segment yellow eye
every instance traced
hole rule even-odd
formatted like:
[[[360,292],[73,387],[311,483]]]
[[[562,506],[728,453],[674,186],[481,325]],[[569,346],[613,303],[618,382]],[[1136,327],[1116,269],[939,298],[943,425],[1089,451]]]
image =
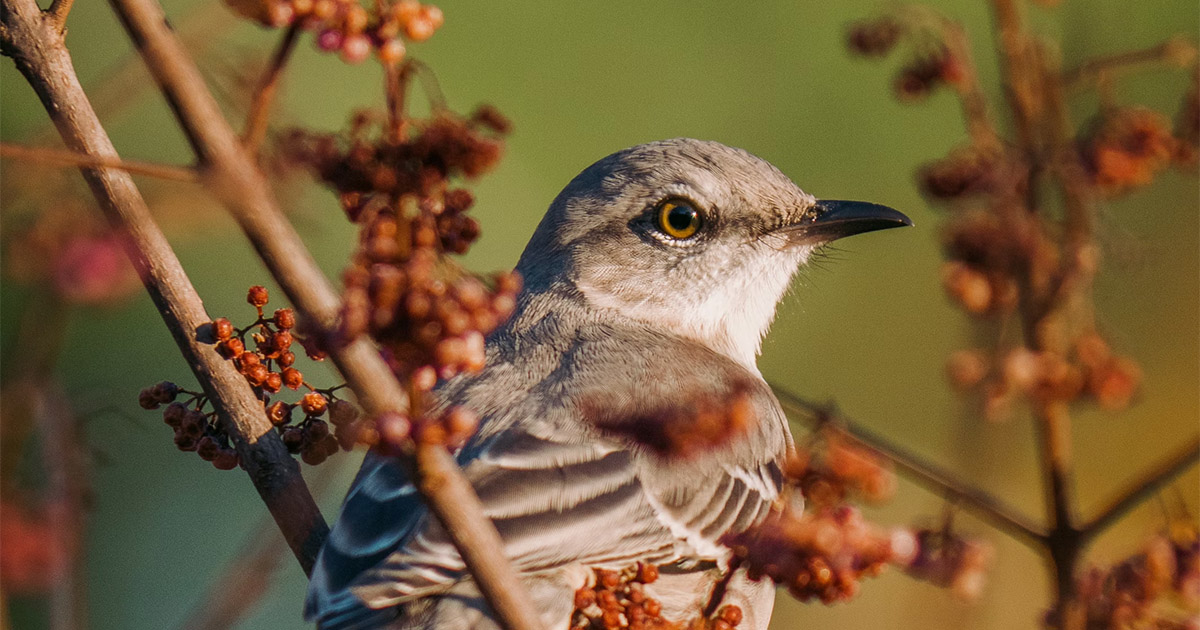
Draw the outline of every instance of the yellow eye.
[[[673,198],[660,203],[657,214],[657,226],[660,231],[675,239],[686,239],[696,234],[702,223],[700,214],[691,203],[683,199]]]

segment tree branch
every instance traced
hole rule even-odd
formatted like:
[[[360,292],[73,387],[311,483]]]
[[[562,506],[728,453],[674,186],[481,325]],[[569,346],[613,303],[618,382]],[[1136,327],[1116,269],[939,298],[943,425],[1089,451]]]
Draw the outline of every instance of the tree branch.
[[[893,462],[901,472],[923,487],[959,505],[1012,536],[1030,548],[1040,552],[1045,551],[1046,535],[1042,528],[1015,509],[997,498],[977,488],[954,481],[952,473],[866,429],[840,414],[835,419],[837,425],[858,441]],[[809,428],[815,428],[820,418],[828,413],[829,406],[807,400],[776,384],[770,384],[785,411],[800,414]]]
[[[264,177],[221,112],[190,57],[168,27],[162,9],[152,0],[110,0],[159,84],[196,153],[212,171],[213,188],[250,239],[265,264],[311,328],[329,334],[336,322],[339,299],[293,228],[286,220]],[[501,550],[503,546],[498,533],[484,514],[480,502],[450,454],[441,447],[416,449],[413,457],[402,458],[421,493],[454,542],[484,596],[503,624],[511,630],[535,630],[540,624],[530,600]],[[363,338],[355,342],[330,348],[330,356],[369,415],[406,408],[405,392],[375,348]]]
[[[1195,437],[1182,448],[1147,470],[1138,478],[1119,493],[1090,521],[1081,528],[1081,538],[1084,544],[1106,529],[1132,509],[1155,493],[1200,460],[1200,437]]]
[[[46,12],[46,19],[50,21],[54,27],[60,34],[64,32],[65,28],[65,23],[75,0],[54,0]]]
[[[119,159],[56,149],[49,147],[30,147],[0,142],[0,157],[45,162],[65,166],[100,168],[112,168],[135,174],[140,174],[163,179],[188,182],[197,182],[200,176],[194,168]]]
[[[257,155],[265,137],[270,118],[270,109],[279,85],[282,74],[291,53],[294,49],[300,29],[299,23],[294,23],[288,27],[271,59],[268,67],[260,81],[253,98],[242,140],[251,155]]]
[[[1177,36],[1149,48],[1129,51],[1092,59],[1062,74],[1062,83],[1067,90],[1079,89],[1100,82],[1103,78],[1122,72],[1134,71],[1148,65],[1163,63],[1185,67],[1196,60],[1196,46],[1181,36]]]
[[[297,463],[288,453],[244,377],[197,336],[206,332],[209,319],[202,303],[128,173],[119,170],[87,168],[80,169],[111,224],[126,236],[122,241],[147,290],[205,393],[215,402],[221,421],[233,439],[248,474],[305,571],[310,571],[328,529],[304,483]],[[109,159],[120,159],[86,98],[60,36],[44,19],[34,0],[4,0],[4,18],[15,63],[40,98],[70,150]]]

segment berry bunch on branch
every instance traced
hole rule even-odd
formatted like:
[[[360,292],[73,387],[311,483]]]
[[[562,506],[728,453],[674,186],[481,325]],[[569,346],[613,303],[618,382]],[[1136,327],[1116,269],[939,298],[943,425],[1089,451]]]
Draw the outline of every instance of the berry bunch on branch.
[[[1112,588],[1112,578],[1077,583],[1081,555],[1088,542],[1111,522],[1196,460],[1195,440],[1178,457],[1148,471],[1137,486],[1088,524],[1077,521],[1073,495],[1070,443],[1071,411],[1089,404],[1117,412],[1136,401],[1143,375],[1139,363],[1115,349],[1097,321],[1091,286],[1103,266],[1098,228],[1102,200],[1129,194],[1152,183],[1167,168],[1195,169],[1200,122],[1197,86],[1200,79],[1195,43],[1177,37],[1150,48],[1087,61],[1064,71],[1057,46],[1028,28],[1021,0],[992,0],[1006,109],[1015,129],[1011,139],[1002,134],[978,79],[966,34],[959,24],[925,6],[903,6],[851,25],[846,42],[851,51],[872,59],[895,53],[907,56],[894,81],[895,96],[904,103],[922,100],[941,87],[950,88],[961,104],[968,140],[945,157],[926,164],[916,173],[920,189],[931,202],[945,207],[943,284],[951,300],[972,317],[988,347],[957,351],[948,359],[946,374],[953,387],[978,399],[983,418],[1007,420],[1021,401],[1029,408],[1038,429],[1047,490],[1049,532],[1030,527],[986,496],[974,504],[1050,559],[1055,578],[1055,602],[1045,621],[1048,628],[1092,629],[1093,612],[1080,616],[1079,610],[1138,610],[1137,614],[1108,614],[1105,628],[1175,627],[1149,603],[1164,589],[1141,588],[1132,608],[1124,604],[1130,588]],[[1193,75],[1172,125],[1168,116],[1141,105],[1123,103],[1115,94],[1116,79],[1122,72],[1155,64],[1185,68]],[[931,530],[921,535],[938,549],[934,558],[972,558],[980,555]],[[1097,92],[1099,104],[1092,116],[1077,122],[1069,99],[1090,88]],[[925,559],[912,571],[942,583],[950,583],[937,562]]]

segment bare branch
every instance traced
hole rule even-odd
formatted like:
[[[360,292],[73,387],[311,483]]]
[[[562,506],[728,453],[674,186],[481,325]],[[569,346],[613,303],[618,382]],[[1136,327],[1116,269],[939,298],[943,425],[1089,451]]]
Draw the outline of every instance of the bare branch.
[[[843,416],[839,415],[834,418],[837,425],[858,441],[893,462],[901,472],[923,487],[959,505],[1012,536],[1027,546],[1039,552],[1044,551],[1046,535],[1041,527],[1016,510],[999,499],[977,488],[955,481],[952,473],[891,442]],[[810,428],[816,427],[820,419],[828,414],[829,406],[809,401],[776,384],[771,386],[784,409],[799,415]]]
[[[1081,528],[1081,534],[1084,544],[1106,529],[1132,509],[1151,496],[1200,460],[1200,437],[1195,437],[1183,447],[1167,458],[1151,467],[1120,492],[1099,511],[1098,515]]]
[[[65,166],[101,168],[112,168],[136,174],[177,181],[194,182],[199,181],[199,174],[193,168],[136,161],[131,161],[61,150],[49,147],[31,147],[0,142],[0,157],[45,162]]]
[[[121,240],[180,349],[206,394],[215,402],[220,418],[234,440],[244,466],[304,570],[309,572],[328,529],[304,483],[297,463],[287,452],[246,380],[198,336],[206,330],[209,320],[202,303],[128,173],[119,170],[87,168],[80,169],[110,222],[127,237]],[[34,0],[5,0],[6,17],[17,66],[37,93],[69,148],[81,153],[120,160],[81,87],[61,38],[43,19]]]
[[[256,155],[265,137],[270,118],[270,109],[279,85],[282,74],[291,53],[294,49],[300,29],[299,23],[295,23],[288,27],[270,61],[268,68],[261,79],[254,95],[242,140],[251,155]]]
[[[54,0],[46,12],[46,17],[60,34],[65,30],[65,24],[70,11],[74,3],[74,0]]]
[[[333,330],[339,306],[338,297],[284,215],[265,178],[230,127],[190,57],[168,27],[161,8],[152,0],[110,0],[157,80],[198,156],[212,169],[213,188],[242,227],[268,268],[311,327],[327,333]],[[413,458],[403,458],[424,498],[451,537],[492,609],[509,630],[533,630],[539,627],[538,616],[508,560],[496,550],[504,549],[498,533],[483,513],[481,504],[450,454],[442,447],[416,448]],[[368,414],[405,409],[406,403],[404,390],[374,347],[364,340],[331,348],[331,357]]]
[[[1185,67],[1196,60],[1197,50],[1194,44],[1180,35],[1148,48],[1129,51],[1092,59],[1062,74],[1062,82],[1069,91],[1097,84],[1104,79],[1123,72],[1132,72],[1155,64],[1166,64]]]

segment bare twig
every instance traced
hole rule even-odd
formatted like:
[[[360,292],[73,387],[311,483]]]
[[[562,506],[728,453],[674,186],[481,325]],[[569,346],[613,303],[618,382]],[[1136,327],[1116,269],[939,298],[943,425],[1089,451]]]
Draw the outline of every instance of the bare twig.
[[[328,529],[300,475],[299,466],[289,454],[263,412],[262,405],[243,377],[208,344],[197,338],[207,330],[208,314],[128,173],[119,170],[86,168],[80,169],[110,222],[126,236],[122,241],[145,286],[205,393],[215,402],[220,418],[234,440],[243,464],[302,567],[309,572]],[[4,0],[4,19],[15,64],[32,86],[55,123],[67,146],[74,151],[111,159],[120,159],[85,96],[60,36],[44,20],[34,0]]]
[[[1152,65],[1163,63],[1184,67],[1195,61],[1197,52],[1195,45],[1184,38],[1177,36],[1151,47],[1091,59],[1084,63],[1063,73],[1061,79],[1066,89],[1073,90],[1096,84],[1103,80],[1119,73],[1134,71]]]
[[[65,28],[65,24],[70,11],[74,3],[74,0],[54,0],[46,12],[46,19],[52,23],[58,32],[62,33]]]
[[[1085,544],[1135,507],[1144,501],[1200,460],[1200,437],[1195,437],[1184,446],[1167,458],[1151,467],[1120,492],[1102,508],[1095,517],[1081,528],[1081,537]]]
[[[43,464],[48,473],[49,502],[53,505],[50,527],[55,536],[62,536],[68,551],[68,565],[52,591],[51,626],[52,630],[74,630],[87,627],[86,556],[83,552],[91,488],[86,483],[90,476],[78,418],[66,403],[66,394],[50,382],[43,382],[34,394],[40,399],[37,410]]]
[[[239,141],[203,81],[195,65],[167,25],[161,8],[152,0],[110,0],[150,68],[198,156],[211,168],[215,191],[244,230],[269,269],[311,328],[327,333],[333,330],[340,304],[336,294],[291,225],[287,222],[263,175]],[[504,549],[498,533],[485,516],[481,504],[449,453],[442,447],[416,448],[414,459],[404,458],[422,495],[455,544],[483,594],[503,624],[511,630],[533,629],[539,627],[538,617],[506,557],[496,551]],[[403,389],[379,354],[365,339],[330,349],[332,358],[368,414],[404,409],[407,401]]]
[[[47,147],[30,147],[0,142],[0,157],[45,162],[65,166],[119,169],[130,173],[177,181],[192,182],[198,181],[200,175],[193,168],[145,162],[124,160],[114,158],[91,155]]]
[[[255,92],[243,134],[242,140],[251,155],[257,155],[265,137],[270,119],[270,110],[285,67],[295,46],[300,29],[299,23],[294,23],[286,29]]]
[[[952,473],[891,442],[843,416],[839,415],[834,419],[838,426],[855,439],[894,463],[901,472],[929,490],[959,505],[1013,536],[1027,546],[1040,552],[1044,550],[1046,535],[1042,528],[1015,509],[997,498],[977,488],[955,481]],[[807,400],[773,383],[772,388],[786,411],[798,414],[812,428],[829,412],[829,406]]]

